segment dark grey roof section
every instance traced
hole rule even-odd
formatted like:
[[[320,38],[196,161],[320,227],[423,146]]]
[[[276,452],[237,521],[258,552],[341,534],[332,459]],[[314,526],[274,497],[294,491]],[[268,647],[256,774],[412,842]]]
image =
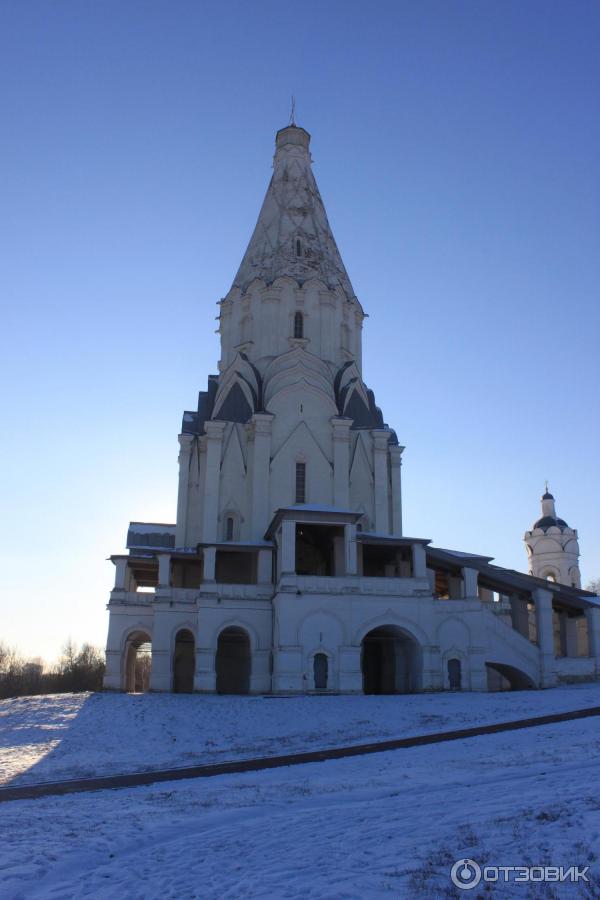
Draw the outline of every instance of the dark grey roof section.
[[[199,393],[198,400],[198,407],[197,411],[185,411],[183,415],[181,433],[188,434],[200,435],[205,433],[204,423],[211,418],[216,394],[218,386],[218,375],[210,375],[208,379],[207,391]]]
[[[543,500],[553,500],[555,499],[553,495],[549,492],[547,491],[543,494],[542,499]]]
[[[358,379],[353,379],[340,390],[342,376],[349,366],[355,363],[351,360],[344,364],[337,373],[334,382],[334,389],[339,415],[351,418],[353,422],[351,428],[355,430],[364,429],[382,429],[386,427],[384,423],[381,409],[376,405],[374,392],[363,383],[368,399],[368,407],[359,393],[352,388]],[[395,440],[390,441],[398,444],[397,438],[394,433]],[[348,402],[347,398],[349,393],[352,393]]]
[[[248,402],[238,382],[232,386],[218,410],[218,416],[219,420],[228,422],[245,423],[251,418],[253,411]]]
[[[258,394],[252,384],[240,372],[236,372],[247,384],[254,401],[254,409],[251,408],[239,384],[234,384],[220,408],[216,417],[221,421],[245,423],[249,420],[254,412],[263,411],[263,387],[262,378],[259,371],[248,359],[245,353],[239,353],[240,357],[251,367],[254,373],[258,389]],[[181,433],[188,434],[201,435],[205,433],[205,422],[212,419],[219,382],[219,375],[209,375],[207,391],[199,393],[198,411],[185,411],[183,416]]]
[[[563,519],[550,516],[544,516],[536,521],[533,526],[533,529],[540,528],[546,532],[550,527],[558,527],[562,530],[569,527]]]
[[[157,550],[166,549],[174,549],[175,545],[175,524],[130,522],[127,536],[127,549],[153,549]]]
[[[550,581],[491,564],[488,558],[477,555],[456,554],[454,552],[431,547],[426,547],[427,563],[430,568],[436,565],[455,570],[464,567],[476,569],[484,582],[488,582],[494,590],[504,594],[517,593],[530,593],[538,587],[550,591],[557,602],[579,609],[599,605],[599,598],[591,592]]]

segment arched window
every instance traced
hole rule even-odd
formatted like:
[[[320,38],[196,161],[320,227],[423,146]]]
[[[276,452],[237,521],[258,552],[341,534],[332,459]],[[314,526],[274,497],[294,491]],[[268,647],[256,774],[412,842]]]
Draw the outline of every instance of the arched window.
[[[296,462],[295,483],[295,504],[304,504],[306,501],[306,464],[303,462]]]
[[[302,254],[302,246],[301,241],[300,239],[296,239],[296,256],[301,258]]]
[[[326,654],[322,653],[317,653],[314,657],[313,665],[314,681],[314,686],[316,690],[326,690],[328,685],[328,659]]]
[[[226,520],[226,535],[225,537],[226,541],[233,541],[234,537],[234,520],[232,516],[228,516]]]
[[[304,318],[302,312],[297,311],[294,316],[294,338],[298,338],[302,339],[304,336]]]

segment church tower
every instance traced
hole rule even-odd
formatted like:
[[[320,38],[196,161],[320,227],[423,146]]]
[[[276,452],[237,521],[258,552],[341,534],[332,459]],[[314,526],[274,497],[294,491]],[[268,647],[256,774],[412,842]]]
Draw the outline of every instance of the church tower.
[[[541,516],[524,535],[529,561],[529,574],[576,588],[581,588],[581,579],[579,567],[579,550],[577,530],[569,527],[565,521],[556,515],[555,498],[547,489],[541,499]]]
[[[197,410],[183,414],[176,547],[189,547],[221,541],[261,541],[276,510],[299,504],[360,511],[363,531],[401,536],[400,448],[394,431],[387,426],[362,376],[362,328],[364,313],[354,291],[331,230],[311,165],[309,133],[293,124],[277,132],[273,173],[253,234],[228,294],[220,301],[219,328],[221,351],[218,376],[210,376],[207,391],[201,393]]]

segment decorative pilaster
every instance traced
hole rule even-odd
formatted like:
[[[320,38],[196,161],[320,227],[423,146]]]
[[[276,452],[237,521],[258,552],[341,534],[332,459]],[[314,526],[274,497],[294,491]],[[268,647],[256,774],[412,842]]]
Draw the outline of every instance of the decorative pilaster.
[[[389,446],[391,472],[392,510],[392,534],[395,536],[402,536],[402,504],[401,481],[401,468],[402,462],[401,457],[404,447],[398,446]]]
[[[378,429],[371,432],[373,441],[374,480],[375,502],[375,529],[378,534],[389,534],[389,513],[388,444],[391,432]]]
[[[191,453],[195,436],[190,434],[180,434],[178,438],[180,446],[180,450],[178,459],[179,465],[179,476],[177,510],[176,529],[175,543],[176,547],[186,547],[189,494],[189,477]]]
[[[333,436],[333,457],[334,479],[334,506],[344,510],[349,509],[349,485],[350,481],[349,470],[349,454],[350,442],[349,431],[353,420],[343,417],[331,417]]]
[[[220,471],[223,436],[227,423],[216,420],[205,422],[206,436],[206,455],[203,522],[203,541],[208,543],[217,540],[218,512],[220,481]]]
[[[251,492],[251,534],[254,539],[262,539],[270,521],[269,500],[271,435],[273,415],[269,413],[256,413],[251,419],[248,428],[248,434],[253,445],[252,450],[253,458]]]

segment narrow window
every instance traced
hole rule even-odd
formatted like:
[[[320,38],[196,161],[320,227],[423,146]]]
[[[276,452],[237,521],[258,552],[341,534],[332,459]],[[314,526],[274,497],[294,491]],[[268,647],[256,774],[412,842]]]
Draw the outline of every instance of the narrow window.
[[[304,326],[303,314],[300,312],[296,312],[294,316],[294,338],[300,338],[300,339],[304,337]]]
[[[296,239],[296,256],[301,258],[302,254],[302,247],[300,239]]]
[[[302,462],[298,462],[296,465],[295,504],[304,504],[306,501],[306,465]]]
[[[229,516],[226,520],[226,541],[233,541],[234,525],[234,521],[233,517]]]

